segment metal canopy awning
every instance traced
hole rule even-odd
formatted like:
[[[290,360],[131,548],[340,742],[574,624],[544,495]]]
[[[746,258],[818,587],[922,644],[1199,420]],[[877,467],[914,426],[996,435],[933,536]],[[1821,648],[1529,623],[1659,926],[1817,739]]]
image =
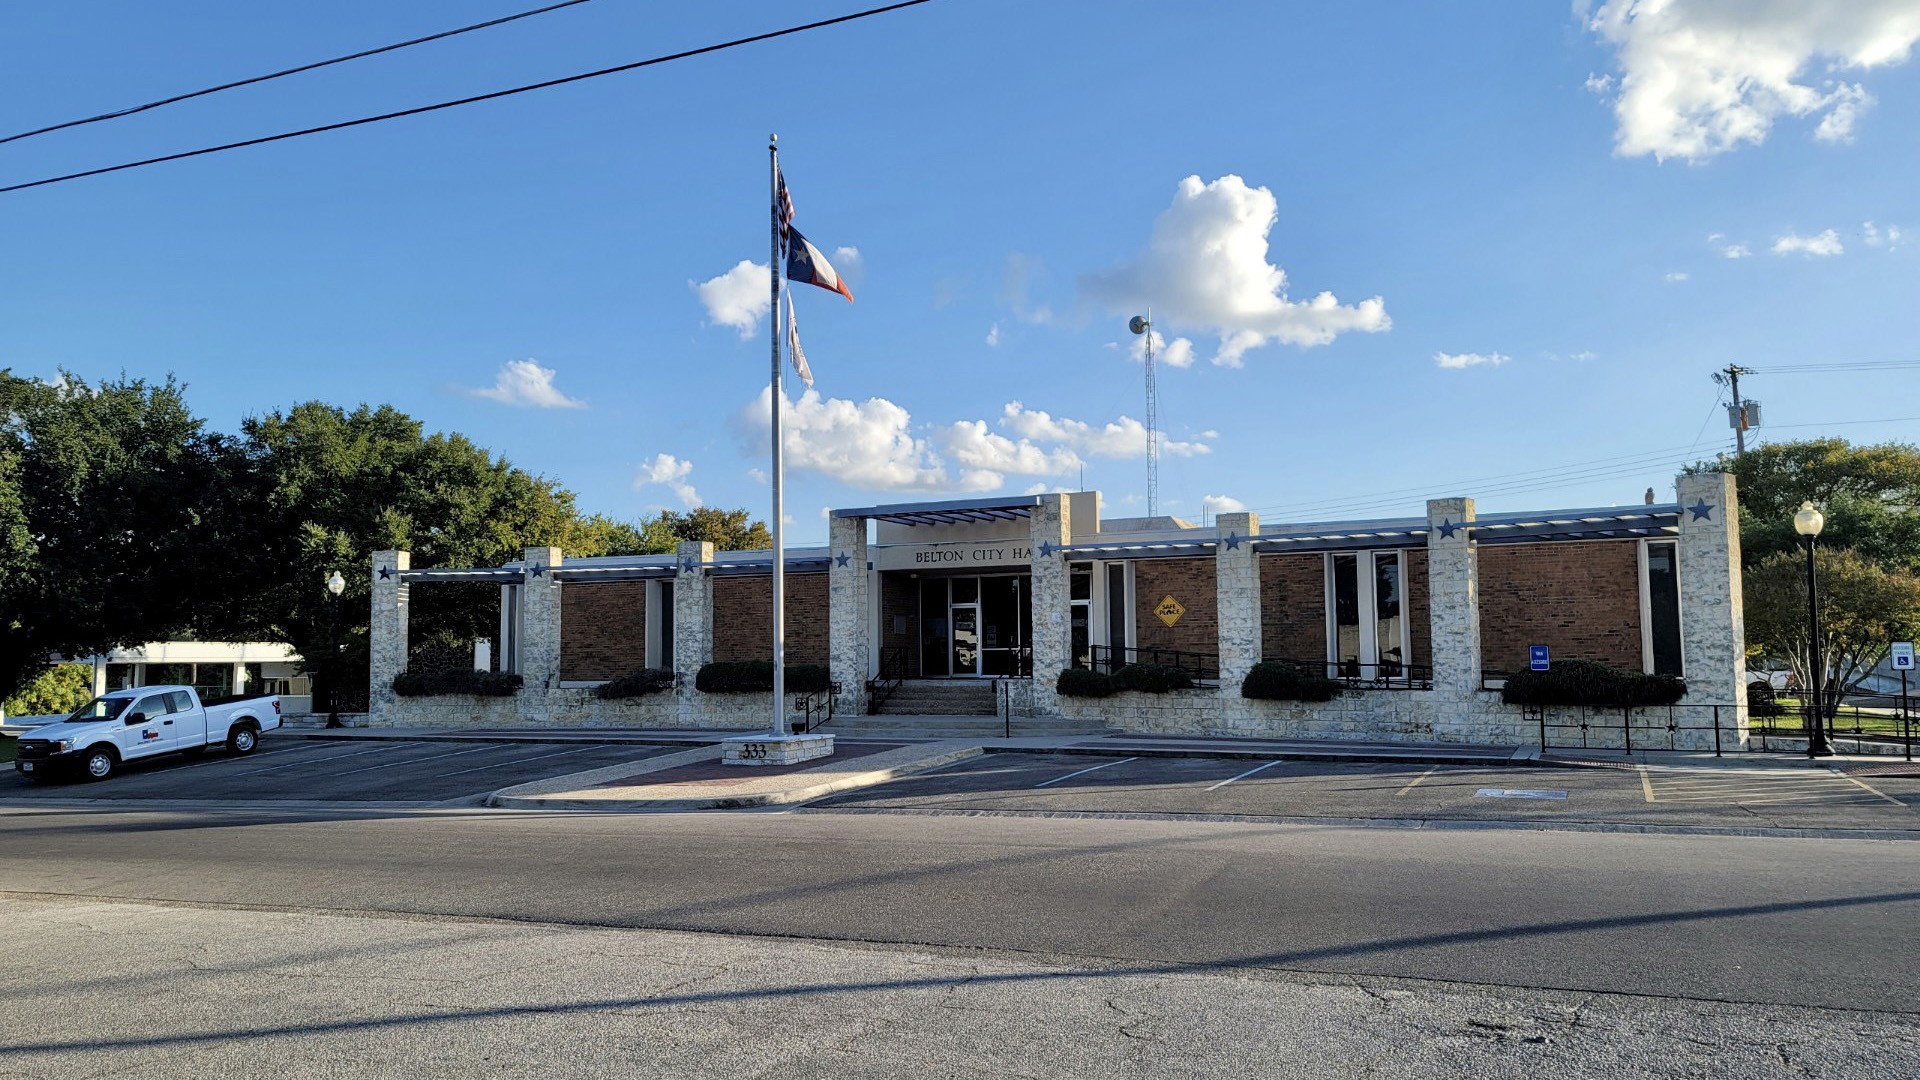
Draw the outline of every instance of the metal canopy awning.
[[[954,500],[907,504],[895,504],[833,511],[834,518],[867,518],[910,526],[959,524],[1026,519],[1040,502],[1040,496],[1018,496],[987,499]]]

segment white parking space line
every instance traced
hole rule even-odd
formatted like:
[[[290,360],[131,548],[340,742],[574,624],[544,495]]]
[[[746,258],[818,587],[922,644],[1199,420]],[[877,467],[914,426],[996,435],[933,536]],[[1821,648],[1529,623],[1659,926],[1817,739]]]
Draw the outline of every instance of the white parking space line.
[[[257,760],[261,758],[296,752],[313,748],[306,744],[287,747],[279,750],[261,751],[249,756],[247,760]],[[187,768],[200,767],[238,760],[230,756],[222,755],[203,760],[177,766],[169,771],[176,771]]]
[[[1282,763],[1282,759],[1274,759],[1239,774],[1216,783],[1205,789],[1209,792],[1228,785],[1236,781],[1256,774],[1274,766]]]
[[[1078,776],[1138,760],[1137,756],[1127,758],[1083,769],[1034,785],[1036,789],[1049,786]]]
[[[601,748],[596,746],[589,746],[566,751],[515,759],[511,761],[439,774],[435,779],[445,779],[470,773],[553,758],[573,755]]]
[[[341,773],[330,773],[318,778],[330,779],[360,774],[369,771],[373,771],[487,751],[500,749],[506,744],[489,744],[475,748],[447,753],[427,756],[351,770]]]
[[[287,769],[298,768],[312,764],[324,764],[396,748],[392,745],[385,745],[368,749],[322,757],[308,757],[297,761],[256,770],[232,774],[229,778],[257,775]]]

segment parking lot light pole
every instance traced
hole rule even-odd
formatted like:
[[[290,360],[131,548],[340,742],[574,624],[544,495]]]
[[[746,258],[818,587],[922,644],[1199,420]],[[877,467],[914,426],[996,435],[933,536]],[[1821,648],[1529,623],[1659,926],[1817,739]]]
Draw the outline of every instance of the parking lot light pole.
[[[1824,516],[1810,501],[1805,501],[1793,519],[1794,529],[1806,541],[1806,570],[1809,611],[1810,676],[1812,681],[1812,710],[1809,714],[1807,755],[1812,758],[1833,756],[1825,732],[1824,700],[1827,681],[1820,643],[1820,630],[1815,567],[1815,551],[1817,538],[1824,525]]]
[[[337,613],[339,598],[345,588],[345,580],[338,570],[332,572],[325,585],[328,595],[329,637],[329,655],[323,674],[328,692],[329,715],[326,728],[343,728],[337,705],[337,678],[339,666],[338,618]]]

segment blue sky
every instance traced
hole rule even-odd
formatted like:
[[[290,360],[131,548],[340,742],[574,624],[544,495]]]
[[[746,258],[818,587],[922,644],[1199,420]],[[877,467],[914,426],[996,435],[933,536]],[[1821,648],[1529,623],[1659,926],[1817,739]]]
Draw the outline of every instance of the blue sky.
[[[1150,300],[1165,338],[1160,376],[1163,513],[1245,505],[1276,521],[1418,512],[1427,495],[1478,494],[1487,509],[1627,503],[1729,441],[1709,373],[1719,367],[1914,359],[1920,94],[1920,0],[1863,0],[1803,14],[1745,0],[1604,3],[938,3],[766,45],[417,118],[0,197],[0,365],[28,374],[178,376],[216,429],[303,400],[387,402],[570,486],[585,508],[627,518],[694,500],[764,512],[766,327],[728,325],[762,289],[697,288],[766,255],[766,134],[778,130],[801,229],[836,260],[858,302],[806,287],[795,295],[818,396],[797,403],[787,499],[796,541],[825,535],[820,507],[1081,484],[1104,491],[1110,515],[1145,512],[1141,375],[1125,316]],[[505,87],[854,10],[826,3],[679,5],[600,0],[506,27],[0,149],[0,175],[12,182]],[[530,1],[294,6],[77,0],[0,12],[0,126],[10,132],[536,6]],[[1907,372],[1755,376],[1742,387],[1765,403],[1766,437],[1912,438],[1914,423],[1852,423],[1920,415]]]

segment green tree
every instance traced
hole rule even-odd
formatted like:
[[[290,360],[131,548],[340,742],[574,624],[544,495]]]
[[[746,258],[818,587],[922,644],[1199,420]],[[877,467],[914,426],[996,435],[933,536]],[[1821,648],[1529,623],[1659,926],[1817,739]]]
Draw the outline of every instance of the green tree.
[[[1920,571],[1920,449],[1902,442],[1857,447],[1840,438],[1764,444],[1749,450],[1737,460],[1730,455],[1692,467],[1689,471],[1731,471],[1738,480],[1743,562],[1752,567],[1770,555],[1796,550],[1801,544],[1792,527],[1792,516],[1809,499],[1827,516],[1820,542],[1823,547],[1852,549],[1884,567]]]
[[[4,702],[0,709],[8,717],[69,714],[92,697],[92,667],[87,664],[61,664],[46,669],[36,678]]]
[[[1816,551],[1823,663],[1832,686],[1848,687],[1882,661],[1892,641],[1910,639],[1920,627],[1920,576],[1884,569],[1855,551],[1822,549]],[[1804,553],[1782,552],[1767,556],[1746,572],[1746,630],[1749,643],[1787,663],[1803,688],[1819,684],[1812,670]]]
[[[665,553],[674,551],[680,542],[712,542],[718,551],[762,550],[772,548],[771,534],[765,522],[751,520],[749,512],[744,509],[724,510],[713,507],[699,507],[683,513],[663,509],[656,516],[641,523],[640,530],[646,553]]]
[[[208,562],[202,532],[211,493],[224,490],[223,443],[187,411],[181,386],[123,379],[92,385],[68,373],[51,383],[0,372],[0,696],[11,695],[33,680],[56,655],[90,655],[113,647],[167,637],[192,626],[202,570]]]

